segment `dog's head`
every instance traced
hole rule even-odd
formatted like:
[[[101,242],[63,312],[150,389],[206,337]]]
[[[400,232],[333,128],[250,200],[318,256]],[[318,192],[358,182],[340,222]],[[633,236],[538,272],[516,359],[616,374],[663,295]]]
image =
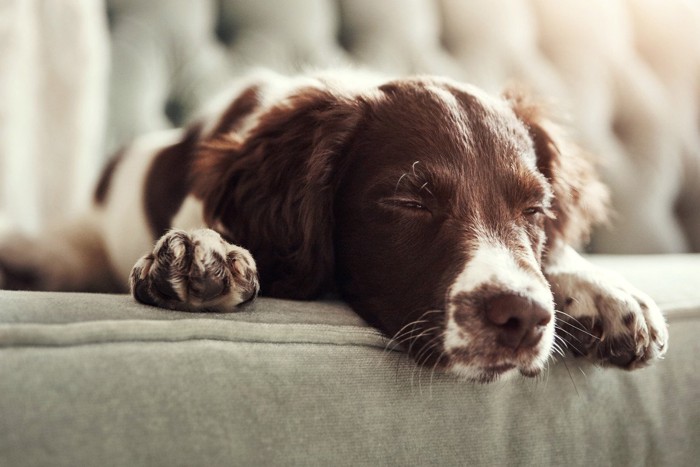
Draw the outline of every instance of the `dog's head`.
[[[418,362],[449,370],[473,380],[490,381],[507,372],[538,375],[550,354],[554,333],[554,304],[542,266],[552,242],[576,243],[586,236],[589,226],[602,212],[604,193],[587,159],[561,138],[539,109],[516,92],[495,99],[475,88],[438,78],[414,78],[393,81],[359,94],[315,87],[301,92],[268,111],[244,140],[205,144],[199,169],[208,175],[207,189],[202,190],[211,224],[221,223],[231,238],[251,250],[259,265],[263,293],[292,298],[312,298],[334,286],[362,317],[402,343]]]

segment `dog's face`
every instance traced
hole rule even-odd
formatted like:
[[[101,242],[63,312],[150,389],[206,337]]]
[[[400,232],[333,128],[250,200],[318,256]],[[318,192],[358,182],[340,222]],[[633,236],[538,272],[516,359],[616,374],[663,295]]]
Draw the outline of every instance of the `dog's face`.
[[[247,138],[215,140],[200,156],[202,194],[210,225],[221,225],[231,239],[250,250],[259,266],[262,294],[290,298],[314,298],[334,285],[359,314],[403,345],[419,363],[451,371],[476,381],[491,381],[506,373],[539,374],[551,352],[554,335],[554,304],[541,264],[551,242],[572,243],[584,237],[600,206],[593,189],[598,187],[591,164],[564,144],[540,113],[522,97],[492,98],[475,88],[440,79],[416,78],[390,82],[361,94],[339,92],[338,87],[313,87],[300,91],[264,113]]]
[[[545,241],[545,220],[550,212],[553,188],[538,168],[534,144],[526,128],[506,102],[488,97],[475,89],[431,81],[396,82],[380,88],[385,96],[372,102],[349,147],[341,184],[337,190],[335,209],[335,245],[337,268],[342,292],[358,312],[404,345],[420,363],[446,368],[475,380],[490,380],[514,368],[527,375],[537,374],[543,367],[553,342],[553,303],[549,287],[540,267]]]

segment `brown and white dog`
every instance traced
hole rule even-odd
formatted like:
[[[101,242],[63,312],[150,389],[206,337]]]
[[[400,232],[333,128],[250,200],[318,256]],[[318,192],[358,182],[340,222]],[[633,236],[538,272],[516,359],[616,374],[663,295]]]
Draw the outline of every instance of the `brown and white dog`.
[[[140,138],[110,161],[97,188],[92,212],[80,222],[35,241],[16,236],[0,244],[0,268],[5,287],[50,290],[121,290],[129,279],[133,295],[138,301],[166,308],[191,311],[231,311],[258,294],[295,299],[310,299],[336,291],[367,321],[404,344],[417,362],[453,372],[470,380],[488,382],[507,374],[539,375],[558,344],[601,363],[632,369],[664,355],[667,348],[667,327],[662,314],[650,298],[620,278],[592,266],[573,249],[586,239],[592,224],[604,218],[606,194],[585,154],[567,141],[538,107],[516,92],[495,99],[476,88],[443,78],[421,77],[387,80],[350,71],[291,78],[264,73],[239,83],[235,90],[187,129],[151,134]]]

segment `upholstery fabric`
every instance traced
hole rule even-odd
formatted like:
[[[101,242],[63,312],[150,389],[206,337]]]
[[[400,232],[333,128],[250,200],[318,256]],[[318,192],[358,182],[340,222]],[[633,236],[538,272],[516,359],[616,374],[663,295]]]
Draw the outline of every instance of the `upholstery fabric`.
[[[141,465],[186,466],[251,465],[694,465],[700,453],[696,440],[700,438],[700,379],[695,358],[700,349],[700,255],[598,258],[594,261],[621,273],[656,299],[670,322],[670,350],[664,360],[636,372],[599,368],[577,359],[555,360],[542,378],[513,380],[490,385],[473,385],[413,365],[398,349],[339,302],[296,302],[261,298],[239,313],[206,315],[175,312],[135,304],[128,296],[46,293],[0,292],[0,466]]]
[[[497,93],[510,83],[521,82],[562,110],[576,140],[603,160],[617,213],[610,227],[596,232],[594,252],[635,253],[700,251],[700,3],[696,0],[399,0],[94,0],[7,0],[0,5],[0,95],[4,104],[0,112],[0,228],[19,227],[32,231],[74,215],[86,203],[106,154],[129,142],[137,134],[190,121],[202,104],[234,78],[260,66],[287,72],[344,65],[363,66],[393,74],[434,73],[472,82]]]
[[[520,83],[562,111],[560,116],[583,147],[600,157],[616,211],[610,226],[595,233],[594,252],[637,253],[700,251],[700,4],[695,0],[449,0],[148,0],[108,0],[112,48],[112,73],[108,148],[114,149],[144,131],[190,121],[205,101],[234,78],[258,66],[293,73],[310,68],[348,65],[374,68],[393,75],[432,73],[469,81],[497,94],[512,83]]]

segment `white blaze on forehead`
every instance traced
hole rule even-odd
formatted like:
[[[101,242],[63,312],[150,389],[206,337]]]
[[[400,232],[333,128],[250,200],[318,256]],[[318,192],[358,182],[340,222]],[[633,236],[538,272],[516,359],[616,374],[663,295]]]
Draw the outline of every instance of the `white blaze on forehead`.
[[[434,85],[425,87],[430,90],[445,106],[446,113],[456,126],[464,132],[468,132],[469,126],[466,121],[463,108],[455,96],[447,90],[441,87]]]
[[[462,103],[458,99],[451,91],[443,87],[445,83],[449,84],[452,88],[457,89],[471,97],[472,101],[480,105],[479,118],[481,124],[485,126],[491,134],[496,135],[500,141],[509,146],[509,152],[521,159],[529,169],[538,172],[537,165],[537,158],[527,128],[515,114],[512,108],[504,99],[493,96],[477,87],[444,79],[434,85],[426,86],[434,95],[438,97],[445,106],[450,119],[458,126],[464,134],[468,135],[471,127],[468,122],[468,117]]]

